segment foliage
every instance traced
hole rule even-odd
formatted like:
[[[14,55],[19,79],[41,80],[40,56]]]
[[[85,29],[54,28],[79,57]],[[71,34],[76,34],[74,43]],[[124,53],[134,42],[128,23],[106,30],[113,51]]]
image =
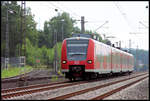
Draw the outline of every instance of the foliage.
[[[23,67],[10,67],[7,69],[2,69],[2,72],[1,77],[4,78],[10,77],[18,75],[29,72],[33,69],[31,66],[27,66]]]
[[[47,47],[43,45],[41,48],[35,47],[33,47],[33,46],[30,41],[30,40],[27,39],[26,41],[27,43],[27,48],[28,46],[27,51],[27,63],[30,65],[37,65],[36,60],[40,60],[40,64],[42,65],[46,64],[47,65],[52,64],[52,63],[54,56],[54,49],[52,48],[53,49],[45,48]]]
[[[52,75],[51,81],[57,81],[58,79],[57,75]]]
[[[56,46],[56,41],[55,41],[57,38],[57,48],[59,64],[58,65],[60,69],[61,46],[61,43],[63,39],[70,37],[72,33],[80,33],[81,31],[78,27],[74,27],[74,26],[76,23],[76,21],[71,18],[68,13],[64,12],[61,15],[59,12],[58,16],[55,16],[48,21],[45,21],[44,26],[44,30],[37,30],[36,27],[37,23],[34,20],[34,16],[31,12],[31,9],[29,8],[26,9],[27,12],[25,16],[26,20],[25,28],[26,44],[26,64],[31,65],[51,65],[53,64],[54,56],[54,49]],[[6,1],[1,2],[2,5],[1,8],[3,12],[0,14],[2,14],[1,18],[2,20],[1,25],[1,40],[1,56],[5,57],[6,37],[5,38],[6,30],[6,15],[7,7],[9,7],[9,9],[13,10],[17,13],[13,14],[8,14],[9,24],[9,50],[10,48],[9,56],[11,57],[15,57],[20,56],[19,51],[22,53],[23,45],[23,34],[21,34],[21,10],[21,6],[17,4],[17,1],[10,1],[9,5],[8,3],[7,5]],[[92,31],[90,31],[86,30],[85,33],[90,34],[92,34]],[[37,61],[38,60],[41,62],[37,63]],[[101,39],[102,39],[98,34],[97,34],[100,38]],[[21,47],[21,51],[20,49]]]
[[[62,43],[61,42],[57,43],[58,44],[53,47],[54,50],[57,45],[57,49],[56,47],[57,51],[57,55],[58,65],[58,69],[60,69],[61,60],[60,62],[61,58],[61,51]],[[54,56],[54,55],[53,54],[53,56]]]
[[[31,8],[27,8],[27,14],[25,15],[26,21],[25,27],[26,31],[25,33],[26,39],[26,64],[34,66],[40,65],[41,66],[49,65],[53,66],[54,56],[56,44],[57,43],[57,47],[58,57],[57,56],[59,71],[60,69],[61,47],[62,41],[66,38],[71,37],[72,33],[80,33],[81,29],[75,26],[76,22],[76,21],[72,19],[68,13],[64,12],[53,17],[44,23],[44,29],[42,30],[37,30],[36,27],[37,23],[34,20],[34,16],[31,12]],[[7,5],[6,1],[1,1],[1,50],[1,56],[5,58],[6,38],[6,11],[8,6],[10,8],[9,9],[13,10],[17,13],[13,14],[8,13],[9,25],[9,56],[11,57],[15,57],[19,56],[19,47],[23,48],[23,44],[21,47],[21,45],[23,42],[23,36],[21,33],[21,13],[20,9],[21,9],[20,5],[17,4],[17,1],[12,1],[8,4]],[[149,64],[149,62],[148,51],[142,50],[138,50],[137,53],[138,53],[137,58],[144,64],[142,68],[148,68]],[[99,41],[105,43],[109,43],[108,39],[103,40],[100,34],[92,31],[90,30],[85,30],[85,34],[95,34],[98,38],[99,36]],[[131,52],[134,56],[136,59],[136,51],[132,48]],[[39,64],[36,60],[40,60]],[[57,42],[55,40],[57,39]]]
[[[35,45],[36,45],[38,41],[38,33],[36,29],[36,22],[34,21],[34,17],[31,13],[31,9],[29,8],[27,8],[27,13],[25,17],[26,19],[26,24],[23,24],[23,26],[21,26],[21,12],[20,8],[21,9],[20,5],[17,4],[17,1],[10,1],[8,5],[5,1],[1,2],[2,6],[1,4],[1,11],[4,11],[2,12],[1,13],[1,22],[2,20],[1,25],[2,25],[1,28],[1,44],[2,44],[1,48],[2,52],[1,50],[1,56],[5,57],[3,56],[5,56],[4,52],[5,54],[6,40],[6,27],[7,19],[6,21],[7,17],[6,18],[7,10],[8,6],[10,8],[8,9],[16,12],[12,13],[8,12],[8,23],[9,27],[8,25],[9,30],[8,28],[9,36],[9,48],[10,50],[9,55],[10,57],[14,57],[19,56],[19,52],[20,50],[22,51],[22,49],[19,48],[21,47],[24,48],[20,45],[23,45],[23,34],[21,32],[21,28],[25,27],[25,34],[26,38],[28,38],[34,46]],[[22,55],[21,53],[20,55]]]
[[[143,50],[143,49],[138,49],[137,51],[136,49],[130,49],[130,53],[133,54],[134,57],[134,65],[135,67],[134,68],[135,68],[135,70],[146,70],[149,69],[149,51]],[[136,59],[137,59],[137,62],[138,64],[143,64],[142,66],[138,65],[138,67],[136,67],[137,64],[136,64]],[[140,67],[141,67],[141,68]],[[139,68],[140,68],[140,69]]]
[[[81,33],[81,30],[76,26],[77,27],[73,27],[73,33]]]
[[[9,40],[10,48],[15,49],[16,45],[19,41],[18,32],[18,30],[20,30],[18,27],[20,18],[17,16],[19,16],[20,6],[13,2],[16,2],[14,1],[13,1],[9,4],[6,3],[6,1],[4,2],[5,1],[1,2],[2,6],[1,4],[1,11],[4,11],[2,12],[1,13],[1,41],[2,45],[1,50],[2,50],[1,52],[1,56],[4,56],[6,41],[6,35],[5,37],[6,31],[6,23],[7,15],[6,17],[7,13],[7,8],[8,8],[17,12],[16,14],[8,12],[8,16],[9,22],[8,20],[9,30],[9,38],[10,36]],[[16,51],[10,50],[10,55],[13,56],[14,56],[15,52]],[[17,40],[14,40],[15,39]]]
[[[56,42],[55,43],[56,38],[58,42],[62,42],[63,39],[71,36],[71,34],[73,30],[73,24],[75,23],[70,17],[68,13],[64,12],[62,14],[58,14],[60,15],[54,17],[48,21],[45,21],[44,26],[43,34],[40,35],[39,40],[39,45],[41,48],[40,42],[41,42],[46,45],[47,48],[52,48]]]
[[[102,39],[101,35],[95,32],[94,34],[99,38],[99,41],[105,43]]]

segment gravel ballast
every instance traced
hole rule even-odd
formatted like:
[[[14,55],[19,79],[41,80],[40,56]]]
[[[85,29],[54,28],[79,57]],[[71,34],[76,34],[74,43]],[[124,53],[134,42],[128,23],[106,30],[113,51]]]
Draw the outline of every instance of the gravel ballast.
[[[108,86],[103,88],[88,92],[80,95],[74,96],[70,98],[66,99],[69,100],[89,100],[103,94],[116,88],[118,88],[129,83],[138,79],[140,78],[135,78],[127,81],[124,81],[119,83]],[[141,78],[144,76],[140,77]]]
[[[30,100],[35,99],[40,100],[38,99],[43,100],[45,100],[49,98],[52,98],[57,96],[64,95],[68,93],[74,92],[82,89],[93,87],[97,85],[103,84],[107,82],[111,82],[112,80],[102,80],[102,81],[90,83],[83,84],[71,86],[72,87],[66,87],[53,90],[48,91],[40,92],[30,95],[28,95],[20,97],[14,98],[17,99],[23,99]],[[113,80],[118,80],[124,78],[128,78],[128,76],[124,76],[126,77],[114,78]],[[86,96],[84,99],[87,98]]]
[[[103,100],[107,100],[111,99],[115,100],[113,99],[120,100],[149,100],[149,78],[148,78],[146,79],[145,79],[141,81],[140,82],[133,85],[129,87],[128,88],[121,91],[112,95],[113,96],[110,96]]]

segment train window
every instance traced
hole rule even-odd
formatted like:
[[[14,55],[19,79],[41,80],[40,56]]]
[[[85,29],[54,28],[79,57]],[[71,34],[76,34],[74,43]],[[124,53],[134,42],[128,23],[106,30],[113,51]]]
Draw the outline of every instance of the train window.
[[[124,56],[124,69],[125,67],[125,54]]]
[[[124,67],[124,55],[122,55],[122,59],[123,69]]]
[[[118,68],[120,68],[120,55],[118,51]]]
[[[126,69],[127,67],[127,56],[125,56],[125,63],[126,61],[125,65],[126,63]]]
[[[119,56],[118,51],[116,55],[117,55],[117,65],[119,69]]]
[[[131,63],[132,59],[130,56],[129,61],[130,67],[132,64]]]
[[[95,34],[93,38],[96,39],[97,37],[96,38]]]
[[[119,52],[117,53],[118,57],[118,69],[120,66],[120,59]]]
[[[68,47],[73,46],[87,46],[89,44],[69,44],[67,45]]]
[[[114,59],[114,52],[112,52],[112,59],[113,69],[114,67],[114,62],[115,64]]]
[[[117,54],[115,51],[115,63],[116,65],[115,65],[117,69]]]
[[[86,59],[88,44],[88,40],[67,40],[67,56],[68,60],[85,60]]]

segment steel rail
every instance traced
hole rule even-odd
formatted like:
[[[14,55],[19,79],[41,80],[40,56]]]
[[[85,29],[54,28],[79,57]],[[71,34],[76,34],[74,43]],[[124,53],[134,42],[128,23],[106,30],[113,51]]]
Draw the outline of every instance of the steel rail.
[[[67,83],[69,81],[64,81],[66,82],[58,82],[54,83],[42,84],[38,84],[24,87],[19,87],[15,88],[5,89],[1,91],[2,94],[6,93],[15,92],[17,91],[30,89],[33,88],[31,89],[35,88],[49,86],[59,84]]]
[[[36,92],[47,91],[48,90],[60,88],[70,86],[81,84],[90,82],[88,81],[79,81],[81,82],[76,82],[68,84],[61,85],[52,87],[39,88],[36,87],[39,87],[39,85],[35,85],[31,86],[32,87],[27,86],[27,89],[33,88],[33,87],[38,89],[33,89],[26,91],[19,91],[20,90],[26,90],[26,88],[25,87],[21,88],[17,88],[18,90],[19,92],[17,92],[13,93],[13,92],[8,94],[2,95],[2,99],[6,99],[9,98],[23,95],[28,94],[35,93]],[[48,85],[44,85],[46,86],[50,86],[50,84],[46,84]],[[13,91],[15,91],[15,89],[10,90]],[[138,76],[143,75],[145,74],[141,74]],[[57,84],[59,83],[55,83],[52,85]],[[95,80],[90,80],[93,81]],[[41,87],[41,84],[40,86]]]
[[[119,83],[125,81],[135,78],[139,77],[140,76],[146,75],[147,74],[143,74],[129,78],[124,79],[112,82],[98,86],[90,88],[89,88],[82,90],[71,93],[60,96],[54,98],[50,98],[47,100],[64,100],[64,99],[72,97],[78,95],[89,92],[90,91],[96,90],[102,88],[106,87],[107,86],[108,86]]]
[[[77,85],[80,84],[89,82],[87,81],[82,82],[84,81],[82,81],[80,82],[76,82],[67,84],[61,85],[50,87],[41,88],[33,89],[25,91],[14,92],[13,94],[13,92],[11,93],[6,94],[2,95],[2,99],[5,99],[13,97],[20,96],[28,94],[36,93],[39,92],[46,91],[54,89],[61,88],[69,86]],[[25,88],[24,90],[26,90]]]
[[[150,76],[145,76],[147,77],[144,77],[140,79],[137,80],[125,85],[110,91],[106,93],[91,99],[92,100],[101,100],[109,96],[122,90],[123,89],[124,89],[136,83],[141,81],[142,80],[146,79],[146,78]]]

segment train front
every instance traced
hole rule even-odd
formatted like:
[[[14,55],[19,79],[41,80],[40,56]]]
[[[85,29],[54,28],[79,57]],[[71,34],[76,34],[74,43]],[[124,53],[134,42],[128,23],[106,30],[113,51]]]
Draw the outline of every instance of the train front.
[[[94,43],[91,39],[82,37],[71,37],[73,38],[68,38],[63,41],[61,55],[61,68],[63,73],[65,73],[65,77],[70,79],[71,80],[75,79],[79,77],[80,78],[85,78],[85,71],[90,70],[94,67]]]

